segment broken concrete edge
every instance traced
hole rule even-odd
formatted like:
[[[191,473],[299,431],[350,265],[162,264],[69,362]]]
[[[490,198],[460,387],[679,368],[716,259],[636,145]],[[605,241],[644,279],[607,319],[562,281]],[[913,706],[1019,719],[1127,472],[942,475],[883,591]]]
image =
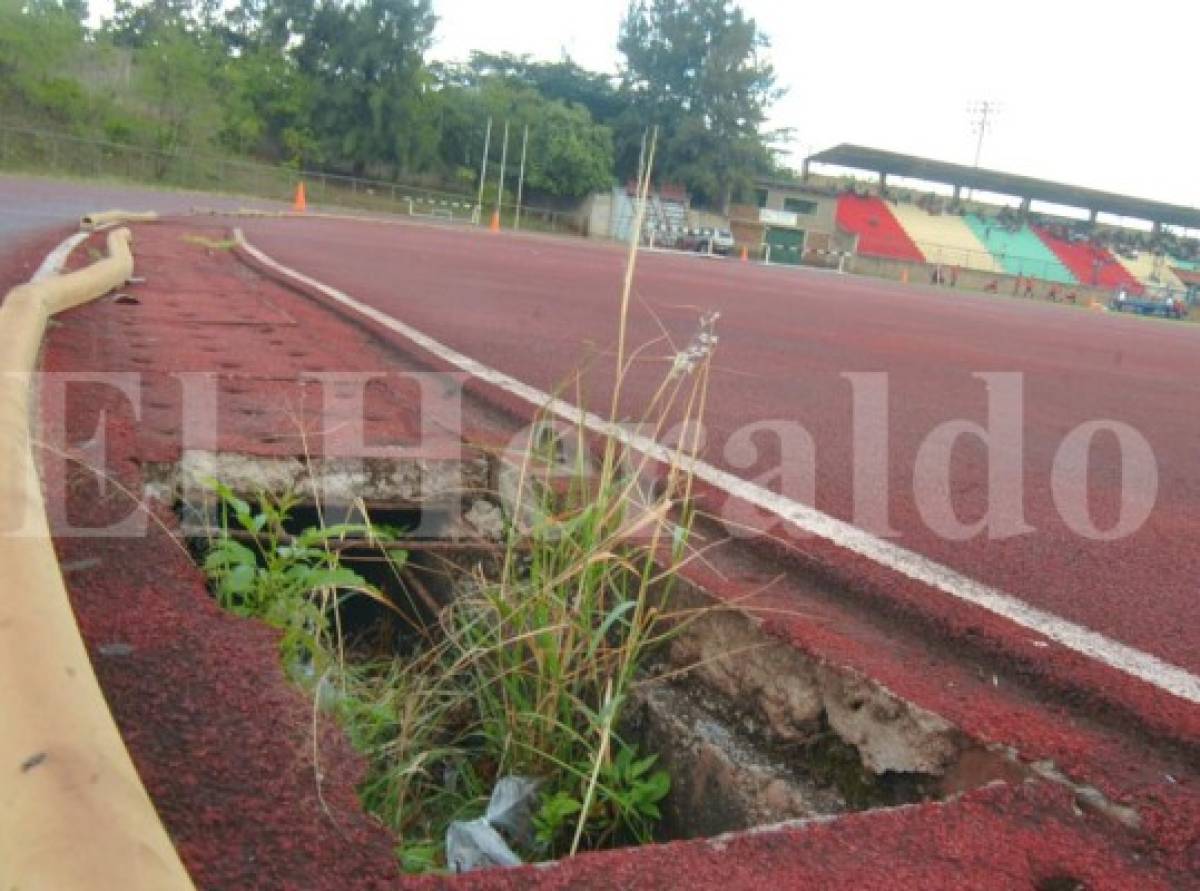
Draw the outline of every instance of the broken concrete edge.
[[[722,714],[755,728],[752,735],[767,743],[791,746],[813,737],[823,723],[838,740],[855,751],[864,769],[877,777],[889,774],[923,779],[931,797],[939,799],[996,781],[1019,782],[1041,779],[1059,784],[1095,803],[1091,809],[1132,829],[1141,823],[1136,810],[1109,801],[1098,789],[1075,781],[1050,762],[1031,763],[1012,747],[975,739],[939,714],[908,700],[853,667],[835,664],[771,633],[768,618],[757,614],[752,604],[730,604],[684,573],[677,580],[670,603],[660,602],[662,610],[686,615],[678,624],[687,628],[670,643],[667,672],[705,690],[701,698],[720,701]],[[502,457],[496,470],[500,502],[509,505],[518,503],[520,468]],[[780,785],[772,780],[764,784],[768,796],[778,796]],[[653,713],[654,696],[644,696],[641,707]]]
[[[764,529],[762,536],[747,540],[747,548],[827,590],[836,591],[841,601],[861,613],[885,616],[894,627],[922,637],[944,641],[944,647],[958,659],[1007,680],[1013,686],[1036,692],[1040,700],[1064,709],[1092,723],[1173,757],[1193,761],[1200,756],[1200,724],[1193,713],[1180,712],[1176,696],[1135,679],[1131,682],[1107,666],[1090,661],[1036,633],[1028,635],[1033,647],[1019,648],[1001,631],[1009,620],[1000,617],[971,615],[969,607],[946,598],[935,588],[912,585],[913,593],[898,591],[886,581],[845,568],[828,559],[828,553],[808,553]],[[701,483],[695,487],[698,500],[710,496]],[[745,520],[745,529],[755,529],[756,519]]]
[[[682,579],[673,589],[671,609],[685,615],[682,631],[669,642],[666,673],[697,688],[710,716],[718,710],[725,719],[750,727],[750,736],[767,747],[800,745],[824,728],[856,752],[864,769],[874,776],[909,776],[920,780],[930,799],[945,800],[994,783],[1046,782],[1065,788],[1073,795],[1078,806],[1130,831],[1140,831],[1143,819],[1135,808],[1112,801],[1096,787],[1069,776],[1050,760],[1030,761],[1012,746],[976,739],[940,715],[903,698],[883,684],[850,667],[839,665],[773,635],[751,605],[729,604],[689,579]],[[762,788],[768,802],[780,792],[773,780]],[[770,824],[787,818],[787,812],[766,815]]]
[[[145,495],[169,508],[180,504],[198,516],[211,516],[215,498],[212,485],[217,481],[243,499],[254,501],[266,494],[290,493],[314,505],[395,509],[406,508],[444,515],[434,528],[437,537],[455,540],[478,538],[494,543],[502,537],[503,525],[500,509],[491,499],[492,460],[487,454],[472,454],[456,459],[413,455],[395,459],[368,457],[270,456],[186,449],[177,462],[152,462],[143,466]]]
[[[60,891],[89,888],[189,889],[193,886],[138,775],[106,703],[79,632],[53,546],[31,439],[30,387],[50,316],[97,298],[125,282],[134,271],[128,229],[116,229],[107,236],[108,257],[73,273],[49,276],[11,290],[0,308],[0,395],[0,504],[10,523],[0,537],[0,658],[0,712],[6,719],[0,738],[0,887]]]

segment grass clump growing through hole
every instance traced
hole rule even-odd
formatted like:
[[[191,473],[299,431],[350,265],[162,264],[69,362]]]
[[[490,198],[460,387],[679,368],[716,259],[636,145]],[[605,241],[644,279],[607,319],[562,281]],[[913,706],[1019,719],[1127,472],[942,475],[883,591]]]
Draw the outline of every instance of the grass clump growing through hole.
[[[525,859],[544,859],[595,848],[650,841],[670,782],[655,757],[621,735],[621,716],[647,651],[670,634],[667,618],[656,607],[686,549],[687,525],[677,514],[687,476],[670,467],[649,497],[645,459],[635,465],[625,448],[605,443],[598,471],[586,446],[569,462],[558,456],[568,436],[559,433],[536,437],[519,470],[510,523],[498,574],[461,576],[457,595],[423,631],[415,652],[360,663],[346,658],[338,628],[339,610],[349,596],[385,597],[342,561],[329,544],[351,538],[378,546],[398,568],[408,555],[392,546],[394,532],[365,522],[316,526],[290,535],[284,528],[299,500],[293,495],[263,496],[255,508],[217,481],[211,484],[221,505],[222,533],[213,538],[203,563],[219,603],[239,615],[257,617],[283,630],[281,654],[295,680],[313,685],[324,706],[337,714],[356,748],[368,756],[369,770],[360,792],[365,806],[394,830],[403,867],[417,872],[445,867],[444,836],[451,821],[479,817],[498,778],[514,774],[540,781],[530,838],[513,846]]]
[[[403,868],[424,872],[446,866],[444,839],[452,821],[479,818],[498,779],[520,775],[538,781],[529,834],[506,839],[526,859],[543,859],[616,844],[650,841],[671,782],[655,756],[622,735],[622,715],[649,651],[671,634],[671,624],[659,608],[688,552],[692,473],[707,385],[715,317],[705,317],[696,341],[677,353],[638,425],[640,435],[656,442],[672,427],[685,430],[677,447],[648,456],[634,450],[617,420],[622,382],[636,356],[628,356],[625,344],[633,271],[649,182],[643,175],[620,309],[610,422],[597,431],[580,411],[545,410],[518,464],[498,573],[459,576],[456,596],[421,632],[422,643],[412,653],[360,663],[347,662],[336,630],[338,611],[346,595],[382,596],[339,562],[330,540],[354,534],[387,549],[390,536],[365,523],[309,529],[286,541],[281,533],[294,499],[266,499],[258,512],[216,483],[221,502],[257,548],[218,536],[204,562],[217,596],[231,610],[264,618],[285,630],[285,656],[312,667],[306,676],[334,679],[329,703],[371,765],[361,791],[364,804],[394,829]],[[653,139],[645,169],[652,165]]]

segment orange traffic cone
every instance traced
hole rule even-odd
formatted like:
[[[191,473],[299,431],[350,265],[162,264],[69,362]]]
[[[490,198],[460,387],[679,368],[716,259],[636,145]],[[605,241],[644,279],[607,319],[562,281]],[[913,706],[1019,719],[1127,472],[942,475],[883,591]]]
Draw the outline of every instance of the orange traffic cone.
[[[500,229],[500,218],[498,210],[494,210],[489,223],[489,230],[493,232],[498,232]]]
[[[740,258],[742,262],[748,261],[748,249],[744,244],[741,248]]]
[[[293,208],[294,212],[301,213],[306,211],[306,197],[304,184],[302,181],[297,184],[295,195]]]

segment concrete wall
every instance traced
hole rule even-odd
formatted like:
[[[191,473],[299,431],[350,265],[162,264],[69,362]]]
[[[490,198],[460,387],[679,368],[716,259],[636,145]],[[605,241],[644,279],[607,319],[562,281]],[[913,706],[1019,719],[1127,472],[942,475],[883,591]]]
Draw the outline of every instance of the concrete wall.
[[[812,213],[798,214],[797,227],[809,232],[832,233],[836,227],[836,200],[827,196],[807,191],[802,187],[791,188],[771,185],[766,187],[767,191],[766,209],[784,212],[786,198],[793,198],[814,202],[818,205]]]
[[[764,240],[766,227],[754,220],[746,218],[740,218],[735,216],[730,219],[730,229],[736,243],[739,254],[741,247],[746,246],[750,256],[758,256]]]
[[[898,281],[905,281],[917,284],[932,284],[935,265],[865,256],[855,256],[848,260],[845,268],[847,272]],[[994,281],[996,294],[1024,296],[1025,280],[1016,276],[942,266],[946,288],[985,292]],[[1057,288],[1059,302],[1065,302],[1069,294],[1076,294],[1076,304],[1086,305],[1092,301],[1106,305],[1114,295],[1113,290],[1088,286],[1055,284],[1040,280],[1033,280],[1033,299],[1049,299],[1050,288]]]
[[[731,224],[728,218],[719,214],[709,211],[692,208],[689,208],[687,214],[687,228],[700,228],[729,229]]]
[[[609,238],[612,224],[613,206],[613,197],[611,193],[596,193],[586,198],[580,209],[579,215],[581,232],[589,237],[602,238]]]

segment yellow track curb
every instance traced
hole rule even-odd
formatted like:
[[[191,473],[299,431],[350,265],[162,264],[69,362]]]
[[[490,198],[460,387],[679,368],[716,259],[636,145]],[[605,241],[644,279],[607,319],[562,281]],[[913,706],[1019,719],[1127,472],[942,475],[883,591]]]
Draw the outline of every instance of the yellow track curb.
[[[152,222],[158,220],[158,214],[154,212],[135,212],[120,210],[107,211],[90,213],[82,217],[80,221],[80,228],[86,231],[90,231],[125,222]]]
[[[192,884],[140,780],[109,711],[78,630],[54,552],[30,437],[31,383],[47,321],[52,315],[95,299],[128,280],[133,270],[129,230],[119,228],[108,235],[109,257],[81,270],[13,288],[0,308],[0,509],[6,519],[0,521],[0,772],[0,889],[27,891],[191,889]]]

